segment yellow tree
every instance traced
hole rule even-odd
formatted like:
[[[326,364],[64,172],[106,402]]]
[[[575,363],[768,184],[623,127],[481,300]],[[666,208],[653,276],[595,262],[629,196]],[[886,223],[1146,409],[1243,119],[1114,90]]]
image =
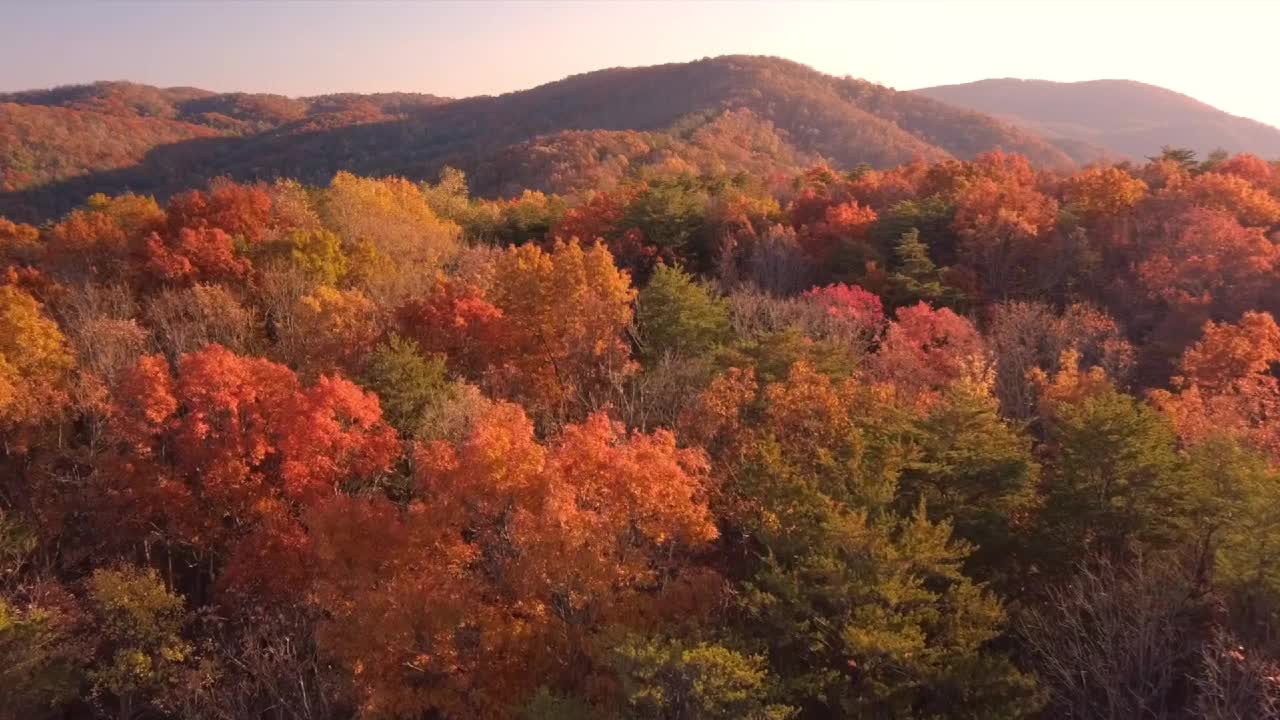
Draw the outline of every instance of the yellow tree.
[[[350,273],[355,284],[376,300],[400,299],[431,284],[442,264],[460,250],[460,228],[454,223],[442,220],[432,211],[419,187],[401,178],[370,179],[340,172],[321,195],[320,216],[325,225],[340,237],[351,260]]]
[[[58,325],[45,314],[43,306],[28,294],[11,286],[0,286],[0,426],[10,426],[53,417],[68,400],[65,392],[68,373],[74,367],[74,358]]]
[[[497,259],[491,300],[506,317],[512,350],[505,367],[499,369],[500,381],[511,396],[528,400],[537,408],[562,414],[575,408],[595,408],[614,381],[635,369],[623,334],[632,319],[632,306],[635,296],[628,274],[618,270],[608,249],[597,243],[585,248],[577,243],[557,242],[549,254],[533,244],[511,248]]]

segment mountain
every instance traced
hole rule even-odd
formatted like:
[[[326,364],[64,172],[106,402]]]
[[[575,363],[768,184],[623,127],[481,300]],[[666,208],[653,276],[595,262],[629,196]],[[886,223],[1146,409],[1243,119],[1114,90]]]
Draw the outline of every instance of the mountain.
[[[1042,138],[981,113],[860,80],[826,75],[794,62],[768,57],[729,56],[686,63],[595,71],[511,94],[454,100],[413,94],[341,95],[294,99],[274,95],[218,94],[192,88],[158,88],[128,83],[107,83],[0,95],[0,214],[46,218],[82,201],[87,194],[127,189],[160,195],[225,174],[244,180],[294,177],[307,182],[325,182],[338,170],[433,179],[445,164],[467,171],[476,194],[505,197],[526,188],[564,192],[606,186],[643,166],[759,175],[789,173],[823,159],[841,167],[887,167],[917,159],[967,158],[992,149],[1021,153],[1043,167],[1071,166],[1070,155]]]
[[[1234,152],[1250,152],[1268,159],[1280,158],[1280,129],[1249,119],[1232,115],[1185,95],[1156,86],[1125,80],[1102,80],[1066,83],[1039,80],[991,79],[971,83],[924,88],[914,92],[942,102],[995,116],[1046,138],[1081,163],[1106,155],[1135,160],[1158,154],[1163,145],[1194,149],[1203,156],[1219,148]]]

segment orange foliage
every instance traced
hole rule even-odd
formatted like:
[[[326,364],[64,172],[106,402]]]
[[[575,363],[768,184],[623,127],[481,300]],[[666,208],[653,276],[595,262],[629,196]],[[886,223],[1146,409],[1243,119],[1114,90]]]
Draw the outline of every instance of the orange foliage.
[[[1254,375],[1266,374],[1272,365],[1280,361],[1280,328],[1268,312],[1245,312],[1237,324],[1206,322],[1201,340],[1184,353],[1181,364],[1181,384],[1193,384],[1210,393],[1219,393],[1229,389],[1232,384]]]
[[[1146,183],[1122,169],[1114,167],[1104,167],[1085,170],[1070,177],[1063,184],[1064,202],[1072,209],[1089,219],[1094,219],[1121,214],[1133,208],[1146,197],[1148,190]]]
[[[376,397],[339,378],[326,378],[304,390],[290,369],[263,359],[239,357],[215,344],[181,357],[173,374],[164,358],[148,355],[123,376],[114,394],[111,426],[117,449],[101,459],[96,510],[109,534],[130,542],[153,536],[175,548],[187,547],[199,555],[235,555],[246,537],[269,539],[260,532],[262,526],[283,527],[292,521],[294,505],[334,494],[339,483],[369,478],[388,469],[401,452],[394,431],[383,422]],[[277,568],[250,569],[237,560],[238,576],[263,580]]]
[[[1254,185],[1247,179],[1239,176],[1211,172],[1201,174],[1178,187],[1170,199],[1193,206],[1219,210],[1232,214],[1242,225],[1249,226],[1269,227],[1280,223],[1280,201]]]
[[[955,199],[956,209],[952,226],[961,239],[959,250],[962,262],[981,275],[988,291],[1010,291],[1027,288],[1025,278],[1037,265],[1044,252],[1040,239],[1056,224],[1058,206],[1057,201],[1036,190],[1033,184],[1034,176],[1024,159],[993,154],[975,161],[974,166],[979,172],[977,179],[964,181]]]
[[[418,340],[425,349],[446,354],[452,366],[509,398],[520,399],[540,415],[559,415],[592,406],[616,379],[636,370],[623,334],[632,319],[633,290],[627,274],[618,270],[609,251],[599,244],[588,246],[557,241],[549,253],[534,244],[508,248],[495,259],[493,288],[486,293],[465,284],[444,282],[427,297],[407,303],[396,313],[406,335]]]
[[[1186,212],[1175,224],[1175,236],[1156,245],[1150,255],[1137,268],[1138,278],[1149,294],[1175,306],[1207,306],[1215,303],[1230,308],[1254,308],[1258,295],[1274,270],[1277,260],[1277,250],[1260,228],[1242,227],[1227,211],[1195,208]]]
[[[321,636],[331,652],[356,670],[355,679],[367,712],[416,715],[437,711],[461,717],[506,717],[549,676],[582,682],[592,650],[589,638],[604,624],[632,622],[635,603],[658,602],[683,553],[717,537],[707,506],[707,462],[701,451],[679,450],[671,433],[630,434],[601,414],[580,425],[568,426],[558,441],[546,447],[535,442],[532,424],[518,406],[496,403],[476,424],[469,437],[456,444],[435,442],[419,450],[417,480],[424,499],[400,514],[384,503],[340,499],[315,511],[311,520],[321,578],[316,598],[333,617]],[[405,674],[434,682],[401,682]]]
[[[850,202],[827,206],[823,213],[822,219],[805,226],[798,237],[800,244],[815,261],[821,265],[830,262],[839,249],[866,243],[871,228],[877,218],[876,212],[868,207],[860,206],[855,200]]]
[[[1237,324],[1206,322],[1202,339],[1184,353],[1180,366],[1181,375],[1173,379],[1177,393],[1161,390],[1152,393],[1153,400],[1171,419],[1184,442],[1194,444],[1211,438],[1224,436],[1237,438],[1265,453],[1276,463],[1280,465],[1280,432],[1275,421],[1280,417],[1280,384],[1270,370],[1280,359],[1280,328],[1269,313],[1246,312]]]

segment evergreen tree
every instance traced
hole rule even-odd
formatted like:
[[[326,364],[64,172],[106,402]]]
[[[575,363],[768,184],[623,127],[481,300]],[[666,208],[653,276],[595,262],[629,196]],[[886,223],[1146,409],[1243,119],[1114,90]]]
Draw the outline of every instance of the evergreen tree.
[[[909,306],[923,301],[935,306],[955,306],[960,299],[958,292],[944,283],[942,274],[930,258],[928,245],[920,239],[919,230],[912,228],[902,234],[895,248],[897,268],[889,277],[889,295],[894,306]]]
[[[728,308],[722,300],[714,296],[712,290],[679,267],[659,265],[649,283],[639,294],[637,315],[643,346],[643,356],[652,362],[665,354],[695,356],[704,353],[728,338],[730,328]]]

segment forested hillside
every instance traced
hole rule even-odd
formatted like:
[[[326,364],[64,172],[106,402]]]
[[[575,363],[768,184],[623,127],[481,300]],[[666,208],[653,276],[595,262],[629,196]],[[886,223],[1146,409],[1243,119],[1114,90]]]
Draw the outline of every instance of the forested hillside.
[[[1125,80],[1102,80],[1066,83],[1038,80],[992,79],[963,84],[925,88],[915,92],[943,102],[988,114],[1014,124],[1049,140],[1082,164],[1108,156],[1117,159],[1140,160],[1157,154],[1163,145],[1189,148],[1206,155],[1219,149],[1234,153],[1250,153],[1269,158],[1280,157],[1280,129],[1246,118],[1231,115],[1185,95],[1148,84]]]
[[[344,95],[297,99],[265,95],[215,94],[193,89],[160,89],[121,82],[0,96],[0,212],[34,221],[62,213],[92,193],[129,191],[167,195],[221,175],[245,181],[291,178],[319,184],[342,170],[371,175],[395,174],[418,180],[434,178],[446,164],[469,172],[477,195],[511,197],[526,189],[560,193],[615,187],[643,167],[682,171],[791,175],[822,159],[850,168],[862,163],[883,169],[914,160],[968,159],[994,149],[1021,153],[1045,167],[1067,167],[1072,159],[1042,139],[981,114],[859,80],[826,76],[802,65],[775,58],[731,56],[686,63],[593,72],[507,95],[451,101],[425,95]],[[110,127],[86,144],[77,127]]]
[[[1280,325],[1280,166],[1248,155],[1202,160],[1177,149],[1147,163],[1060,170],[997,151],[961,161],[985,140],[884,169],[814,165],[781,179],[765,172],[767,156],[797,164],[862,143],[798,138],[832,95],[850,99],[840,112],[895,118],[875,126],[879,165],[909,159],[927,126],[896,94],[828,78],[793,87],[785,107],[765,98],[666,133],[675,116],[647,107],[683,71],[724,78],[794,72],[780,62],[732,59],[576,78],[528,93],[411,111],[480,122],[477,108],[523,103],[530,127],[494,139],[522,169],[482,180],[514,198],[484,199],[451,167],[427,182],[341,173],[315,181],[332,156],[307,168],[307,182],[212,180],[158,201],[147,194],[97,194],[43,226],[0,222],[0,719],[711,719],[1274,718],[1280,710]],[[600,147],[663,161],[631,173],[598,162],[577,177],[575,156]],[[602,76],[634,102],[640,128],[620,129],[616,103],[588,102]],[[575,193],[513,192],[518,178],[559,174]],[[492,127],[455,121],[455,140],[477,143]],[[322,144],[325,133],[287,136]]]

